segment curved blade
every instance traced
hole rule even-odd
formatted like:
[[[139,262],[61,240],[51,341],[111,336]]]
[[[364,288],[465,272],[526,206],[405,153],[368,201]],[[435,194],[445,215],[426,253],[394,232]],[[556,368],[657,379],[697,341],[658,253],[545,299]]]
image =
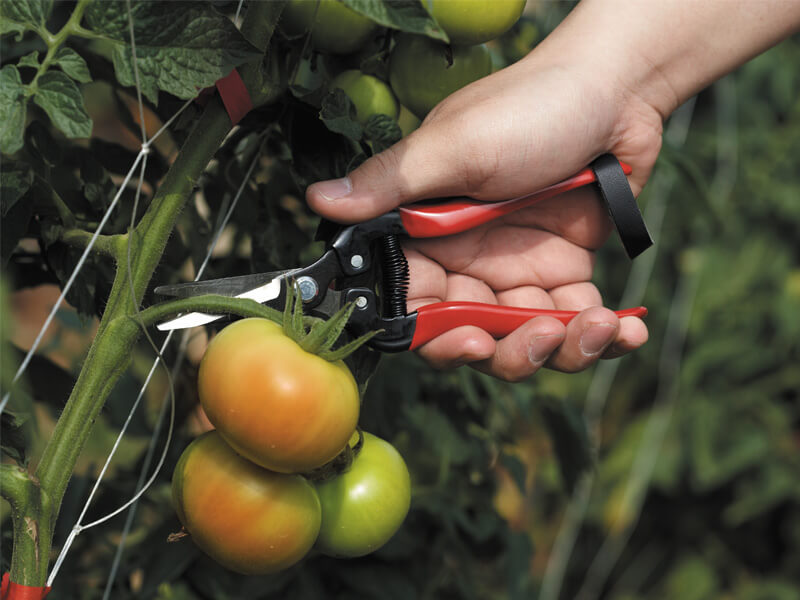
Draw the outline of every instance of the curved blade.
[[[234,296],[238,298],[251,299],[261,303],[266,303],[280,296],[286,276],[295,271],[293,270],[288,272],[284,272],[265,284],[239,294]],[[192,312],[156,325],[158,330],[165,331],[176,329],[183,329],[207,324],[224,317],[224,315],[214,315],[198,312]],[[210,291],[204,293],[215,293]]]

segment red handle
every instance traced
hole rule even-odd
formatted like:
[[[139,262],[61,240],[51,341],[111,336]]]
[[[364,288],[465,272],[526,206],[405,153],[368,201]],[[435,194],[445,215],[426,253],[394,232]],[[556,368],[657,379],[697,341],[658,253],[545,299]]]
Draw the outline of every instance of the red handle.
[[[502,202],[484,202],[465,197],[450,199],[443,204],[429,205],[411,205],[399,208],[400,217],[404,227],[410,236],[416,238],[435,237],[449,235],[465,231],[502,216],[533,205],[541,201],[596,181],[595,173],[587,167],[572,177],[531,194]],[[625,174],[629,175],[633,170],[627,163],[620,163]]]
[[[414,350],[434,338],[456,327],[470,325],[478,327],[486,331],[496,338],[504,337],[532,318],[539,316],[551,316],[566,324],[579,312],[572,311],[520,308],[470,302],[443,302],[424,306],[418,309],[415,329],[410,348]],[[637,307],[614,312],[619,317],[633,316],[644,317],[647,313],[646,307]]]

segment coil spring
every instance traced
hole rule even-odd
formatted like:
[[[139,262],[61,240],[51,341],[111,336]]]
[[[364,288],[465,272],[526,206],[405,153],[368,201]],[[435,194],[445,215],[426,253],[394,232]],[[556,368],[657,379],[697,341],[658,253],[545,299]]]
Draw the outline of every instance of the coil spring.
[[[407,260],[401,248],[397,235],[387,235],[382,238],[381,243],[382,247],[383,311],[386,318],[400,317],[406,315],[406,303],[409,281],[409,269]]]

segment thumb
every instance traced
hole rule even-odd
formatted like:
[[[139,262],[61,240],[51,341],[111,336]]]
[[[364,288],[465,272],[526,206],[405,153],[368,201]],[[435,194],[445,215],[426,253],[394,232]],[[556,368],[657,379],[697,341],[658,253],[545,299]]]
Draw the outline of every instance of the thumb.
[[[463,160],[453,150],[453,144],[443,143],[448,138],[438,132],[436,124],[424,125],[419,129],[382,152],[368,159],[346,177],[314,183],[306,189],[307,202],[313,210],[324,217],[340,222],[351,223],[363,221],[378,216],[403,204],[438,196],[459,194],[464,192],[453,187],[454,181],[461,178]]]

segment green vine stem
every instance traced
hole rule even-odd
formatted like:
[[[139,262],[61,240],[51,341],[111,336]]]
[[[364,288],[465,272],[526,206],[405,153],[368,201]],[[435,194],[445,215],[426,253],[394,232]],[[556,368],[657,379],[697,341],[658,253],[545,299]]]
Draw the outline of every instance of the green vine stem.
[[[125,257],[127,236],[114,236],[107,249],[117,258],[117,270],[109,299],[96,335],[77,381],[33,476],[3,468],[0,477],[3,496],[11,502],[14,528],[14,547],[11,568],[11,580],[22,585],[43,586],[46,580],[54,526],[67,484],[93,424],[110,392],[129,364],[133,346],[142,332],[135,314],[180,212],[193,191],[194,185],[232,127],[220,98],[214,97],[208,104],[190,136],[186,141],[145,214],[132,233],[132,273],[128,272]],[[252,2],[242,26],[248,38],[260,40],[259,47],[267,47],[284,2]],[[69,21],[57,34],[44,36],[49,50],[40,68],[43,73],[59,47],[70,33],[80,33],[80,21],[89,0],[79,0]],[[257,67],[242,77],[249,89],[258,89],[253,73],[261,72]],[[147,320],[157,311],[142,311]],[[129,278],[133,281],[133,298]]]
[[[84,31],[80,25],[84,13],[89,4],[93,0],[79,0],[76,5],[69,19],[64,25],[55,35],[43,28],[37,31],[45,42],[48,48],[47,52],[34,77],[28,87],[31,94],[35,92],[38,79],[46,72],[59,49],[69,36]]]
[[[151,326],[180,313],[195,312],[201,312],[209,314],[228,314],[243,317],[253,317],[269,319],[279,324],[283,323],[283,315],[276,310],[250,299],[236,298],[218,295],[204,295],[157,304],[139,312],[138,320],[146,326]]]

